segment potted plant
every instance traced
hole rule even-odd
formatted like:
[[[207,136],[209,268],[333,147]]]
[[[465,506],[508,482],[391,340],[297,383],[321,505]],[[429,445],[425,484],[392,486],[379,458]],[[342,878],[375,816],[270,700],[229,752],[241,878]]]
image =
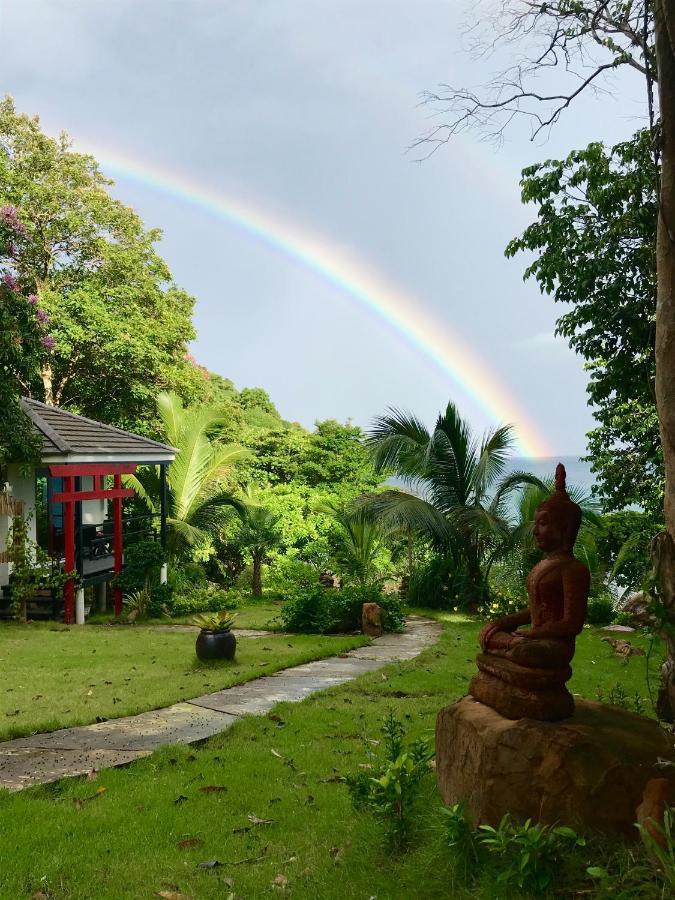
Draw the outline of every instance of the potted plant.
[[[199,614],[191,622],[201,629],[196,641],[196,653],[199,659],[203,661],[218,659],[232,660],[235,654],[236,646],[236,638],[230,630],[236,615],[226,611]]]

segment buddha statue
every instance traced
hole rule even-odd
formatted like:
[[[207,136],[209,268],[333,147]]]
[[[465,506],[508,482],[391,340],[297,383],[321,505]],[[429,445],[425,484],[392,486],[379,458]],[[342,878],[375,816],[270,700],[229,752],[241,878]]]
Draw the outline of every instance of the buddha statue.
[[[574,557],[573,548],[581,523],[581,508],[567,496],[565,485],[566,473],[563,464],[558,464],[555,476],[555,492],[536,509],[533,533],[535,541],[546,556],[528,574],[526,584],[529,601],[528,608],[484,625],[479,637],[482,652],[477,657],[478,672],[468,687],[470,695],[510,719],[529,718],[545,721],[557,721],[571,716],[574,710],[574,700],[566,685],[572,673],[570,665],[575,649],[575,638],[581,631],[586,617],[590,578],[588,567]]]

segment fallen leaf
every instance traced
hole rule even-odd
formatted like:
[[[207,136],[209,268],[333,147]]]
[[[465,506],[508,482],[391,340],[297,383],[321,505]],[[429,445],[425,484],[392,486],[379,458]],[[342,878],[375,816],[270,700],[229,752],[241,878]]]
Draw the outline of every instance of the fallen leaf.
[[[221,880],[225,886],[229,888],[233,888],[234,886],[234,879],[230,877],[225,877]]]
[[[96,770],[92,768],[88,773],[85,779],[89,782],[96,780],[98,774]]]
[[[272,887],[281,890],[285,890],[288,884],[288,878],[282,873],[277,874],[272,883]]]
[[[329,848],[329,854],[335,861],[339,860],[342,856],[344,852],[342,848],[334,847]]]
[[[199,788],[199,791],[203,793],[208,794],[225,792],[229,789],[225,786],[219,785],[207,785]]]
[[[247,817],[250,822],[255,826],[264,825],[269,825],[273,824],[273,820],[269,819],[262,819],[250,813]]]
[[[198,864],[196,868],[203,870],[210,870],[221,866],[223,864],[216,859],[205,861]]]
[[[32,895],[31,900],[49,900],[49,898],[47,894],[41,891],[38,891]]]
[[[177,846],[181,849],[189,849],[201,846],[204,842],[202,838],[195,837],[183,839],[177,842]]]
[[[271,754],[277,758],[282,759],[283,759],[283,757],[279,752],[274,749],[271,749]]]

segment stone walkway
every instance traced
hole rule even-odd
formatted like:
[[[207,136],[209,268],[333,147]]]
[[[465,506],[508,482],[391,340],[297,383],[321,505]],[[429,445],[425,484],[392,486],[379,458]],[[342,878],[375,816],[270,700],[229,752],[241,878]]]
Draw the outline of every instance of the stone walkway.
[[[323,659],[280,671],[275,674],[161,709],[82,727],[68,728],[0,743],[0,786],[14,791],[30,786],[109,767],[124,765],[150,754],[161,745],[200,741],[226,730],[243,715],[263,715],[279,702],[298,702],[316,692],[345,682],[396,661],[412,659],[438,639],[443,626],[431,620],[411,615],[401,634],[387,634],[366,646],[340,656]]]

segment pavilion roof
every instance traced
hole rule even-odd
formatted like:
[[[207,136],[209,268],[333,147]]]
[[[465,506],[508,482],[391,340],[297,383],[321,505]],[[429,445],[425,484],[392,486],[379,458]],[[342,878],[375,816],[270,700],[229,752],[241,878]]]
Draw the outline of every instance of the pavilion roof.
[[[178,452],[175,448],[139,435],[73,413],[61,408],[47,405],[33,399],[22,398],[22,407],[31,420],[42,441],[42,463],[129,462],[153,464],[172,461]]]

